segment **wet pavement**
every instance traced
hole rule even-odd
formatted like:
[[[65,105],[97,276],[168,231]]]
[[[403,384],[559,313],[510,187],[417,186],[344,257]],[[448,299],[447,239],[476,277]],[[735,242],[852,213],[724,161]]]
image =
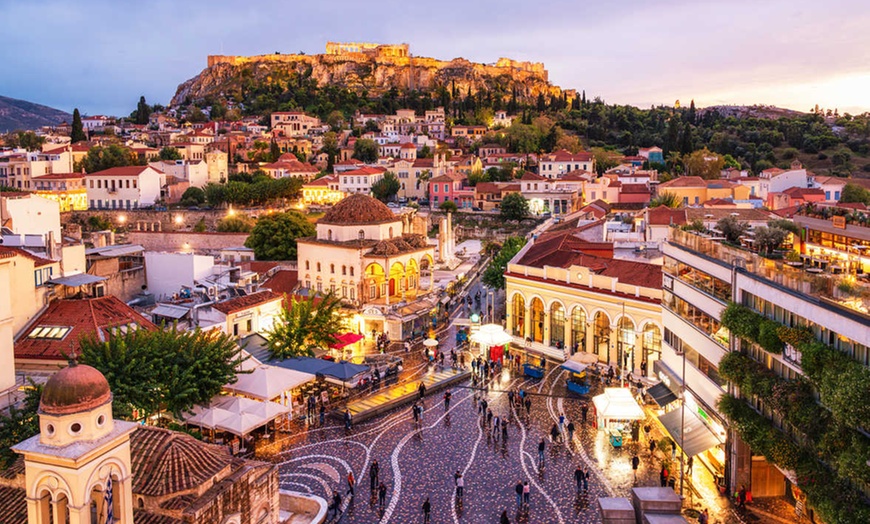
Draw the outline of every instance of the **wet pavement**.
[[[527,380],[518,372],[503,371],[484,395],[495,415],[510,419],[506,441],[480,422],[475,394],[468,380],[453,388],[450,409],[445,409],[441,393],[427,399],[421,423],[414,422],[409,405],[397,408],[347,430],[330,420],[325,427],[313,427],[291,439],[286,450],[273,458],[280,464],[280,483],[285,488],[330,498],[336,489],[345,497],[347,490],[346,476],[351,470],[357,479],[356,496],[348,503],[341,522],[352,523],[394,522],[422,522],[422,504],[428,496],[432,507],[432,522],[496,523],[502,511],[507,509],[511,522],[537,523],[600,522],[596,504],[598,496],[628,496],[633,485],[659,486],[660,455],[650,458],[648,451],[639,451],[640,465],[635,482],[630,462],[634,449],[646,450],[644,436],[639,444],[614,449],[601,432],[581,422],[581,397],[566,392],[563,371],[552,365],[543,380]],[[561,412],[578,427],[570,446],[550,442],[550,430]],[[533,398],[530,415],[510,408],[505,390],[511,387],[523,387]],[[369,467],[375,459],[380,463],[380,479],[388,489],[384,507],[380,509],[370,489]],[[528,511],[517,509],[514,486],[519,481],[528,481],[532,489]],[[577,493],[572,474],[578,465],[591,472],[588,493]],[[458,469],[465,479],[465,492],[461,505],[455,496],[453,475]],[[711,522],[734,522],[727,506],[722,510],[713,508]],[[542,437],[545,441],[545,461],[539,468],[537,446]]]

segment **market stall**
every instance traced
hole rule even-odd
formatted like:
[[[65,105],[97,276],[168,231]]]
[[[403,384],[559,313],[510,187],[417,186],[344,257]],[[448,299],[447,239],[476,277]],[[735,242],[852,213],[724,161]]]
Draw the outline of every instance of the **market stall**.
[[[560,366],[571,373],[566,382],[567,389],[572,392],[582,395],[588,394],[590,386],[587,375],[587,367],[597,361],[597,356],[589,353],[576,353]]]
[[[593,397],[593,402],[596,412],[596,419],[598,428],[607,433],[613,446],[618,447],[622,445],[624,439],[631,435],[630,426],[635,421],[643,420],[645,416],[643,409],[640,407],[628,388],[605,388],[604,393]]]
[[[512,337],[507,333],[501,325],[497,324],[485,324],[472,334],[470,338],[471,342],[478,344],[480,349],[480,354],[493,361],[500,361],[504,356],[506,346],[512,341]]]

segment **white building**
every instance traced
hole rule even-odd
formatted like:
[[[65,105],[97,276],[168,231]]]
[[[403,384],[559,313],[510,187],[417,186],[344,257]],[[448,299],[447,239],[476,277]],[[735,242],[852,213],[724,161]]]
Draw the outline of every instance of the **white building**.
[[[371,194],[371,189],[373,184],[382,179],[386,171],[386,168],[376,167],[363,167],[358,169],[342,172],[338,177],[340,191],[351,194],[358,193]]]
[[[102,171],[91,173],[86,175],[88,201],[90,209],[136,209],[141,207],[150,206],[160,199],[164,177],[163,173],[149,166],[129,166],[125,167],[117,167]]]
[[[593,172],[595,168],[594,156],[588,152],[571,153],[565,150],[561,150],[550,154],[542,155],[539,160],[539,174],[550,179],[557,178],[566,173],[572,171],[580,170]]]
[[[12,195],[6,194],[0,194],[0,217],[2,217],[2,226],[10,230],[15,235],[29,235],[40,236],[44,245],[44,237],[52,234],[55,241],[61,241],[61,228],[59,204],[54,201],[31,194],[23,194],[17,193]]]
[[[188,182],[191,187],[204,187],[209,181],[208,167],[205,161],[197,160],[192,161],[180,159],[181,160],[150,162],[149,166],[161,172],[165,175],[173,176],[179,180]]]
[[[197,282],[212,276],[214,268],[214,257],[190,254],[154,252],[145,252],[146,284],[149,292],[153,294],[159,300],[170,298],[181,290],[182,286],[193,288]]]
[[[759,175],[759,193],[758,197],[765,201],[770,193],[780,193],[791,188],[805,188],[809,187],[807,172],[805,169],[796,169],[784,170],[775,168],[762,171]]]

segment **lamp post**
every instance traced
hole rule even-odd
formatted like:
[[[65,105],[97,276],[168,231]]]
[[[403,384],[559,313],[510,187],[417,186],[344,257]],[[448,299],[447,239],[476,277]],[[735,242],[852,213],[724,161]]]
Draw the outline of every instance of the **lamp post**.
[[[684,496],[684,477],[685,473],[684,464],[685,457],[684,446],[685,422],[686,385],[686,380],[685,376],[686,370],[686,361],[685,348],[681,348],[682,356],[682,373],[681,396],[681,416],[680,439],[681,456],[680,459],[680,494],[681,500]]]

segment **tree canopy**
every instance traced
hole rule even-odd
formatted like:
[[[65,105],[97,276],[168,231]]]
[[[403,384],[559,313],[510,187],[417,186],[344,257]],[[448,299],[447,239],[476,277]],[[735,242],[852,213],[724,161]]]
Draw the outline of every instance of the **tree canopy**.
[[[383,202],[387,202],[393,199],[396,195],[401,187],[398,179],[394,173],[387,171],[381,179],[375,182],[372,186],[372,195]]]
[[[682,204],[682,203],[678,196],[674,192],[663,191],[650,201],[649,207],[653,208],[661,206],[665,206],[671,208],[679,208]]]
[[[482,282],[488,286],[497,289],[504,289],[505,283],[504,272],[506,271],[508,262],[518,253],[526,243],[526,238],[517,236],[512,236],[507,238],[498,253],[493,258],[485,270],[482,277]]]
[[[159,158],[164,161],[170,161],[181,160],[182,156],[178,149],[174,147],[170,146],[166,146],[161,149],[159,153]]]
[[[8,468],[16,459],[19,455],[11,450],[11,446],[15,445],[39,433],[38,409],[43,388],[41,384],[30,382],[27,388],[24,400],[21,406],[11,405],[6,413],[0,412],[0,470]]]
[[[283,308],[280,317],[275,321],[271,330],[267,332],[268,348],[274,358],[282,359],[300,356],[313,356],[316,348],[326,348],[337,341],[335,336],[343,331],[347,315],[342,309],[340,299],[331,293],[324,296],[314,296],[302,299],[291,297],[289,307]]]
[[[733,244],[738,244],[741,236],[749,230],[750,228],[749,224],[739,221],[737,217],[733,216],[728,216],[721,219],[717,222],[717,227],[727,241]]]
[[[314,225],[302,214],[296,211],[260,216],[244,246],[253,249],[257,260],[297,260],[297,250],[296,239],[302,237],[313,236],[316,230]]]
[[[365,163],[372,164],[378,161],[379,155],[379,149],[378,145],[374,140],[368,139],[357,139],[354,145],[353,157]]]
[[[132,165],[136,165],[138,160],[135,153],[128,149],[118,144],[112,144],[105,146],[97,146],[90,148],[87,154],[81,161],[81,167],[88,173],[92,173],[116,167],[120,167]]]
[[[842,190],[839,202],[842,203],[863,203],[870,206],[870,191],[859,185],[852,183],[847,183]]]
[[[199,404],[207,404],[213,396],[219,393],[225,384],[235,382],[236,370],[240,362],[240,349],[231,337],[216,331],[180,331],[173,329],[144,330],[140,329],[111,335],[104,341],[94,337],[84,338],[81,342],[80,361],[97,369],[106,377],[113,394],[113,411],[118,418],[133,419],[133,409],[139,410],[140,418],[165,412],[178,416]]]
[[[527,217],[529,212],[529,206],[528,202],[522,194],[518,193],[510,193],[503,198],[500,205],[500,211],[501,217],[505,220],[513,220],[518,221]]]
[[[83,124],[80,113],[78,108],[74,108],[73,117],[71,127],[71,142],[75,143],[87,140],[87,137],[85,133],[83,128]]]
[[[455,212],[459,209],[456,203],[450,200],[446,200],[440,204],[439,209],[446,212]]]

